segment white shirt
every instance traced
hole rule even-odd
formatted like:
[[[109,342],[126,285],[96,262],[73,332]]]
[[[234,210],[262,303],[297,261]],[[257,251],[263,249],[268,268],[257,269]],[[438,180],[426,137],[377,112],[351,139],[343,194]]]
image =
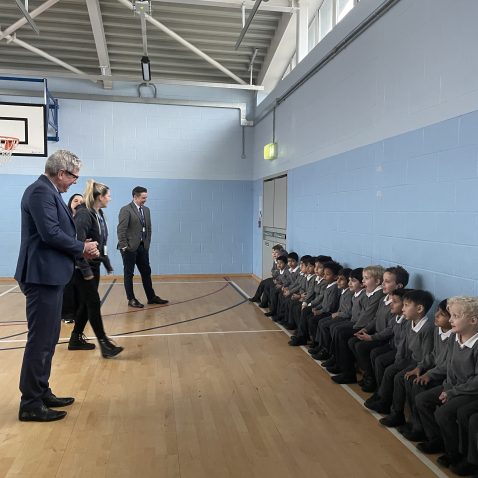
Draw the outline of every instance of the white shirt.
[[[384,299],[385,304],[388,305],[392,302],[392,300],[389,294],[387,294]]]
[[[478,339],[478,333],[477,333],[467,340],[466,342],[462,343],[459,334],[456,335],[456,340],[458,343],[461,349],[465,348],[463,347],[472,348],[474,345],[476,341],[477,343]]]
[[[320,283],[323,279],[322,277],[318,276],[317,275],[316,280],[317,284],[321,284]]]
[[[428,316],[424,316],[419,322],[411,327],[414,332],[417,333],[420,331],[420,330],[428,320]]]
[[[314,274],[308,274],[307,277],[307,281],[308,281],[312,278]]]
[[[356,298],[360,296],[360,295],[365,289],[363,288],[358,291],[354,293],[354,297]]]
[[[369,293],[370,292],[366,292],[367,297],[371,297],[374,293],[382,289],[382,286],[377,286],[375,290],[374,291]]]
[[[293,269],[289,268],[289,272],[294,273],[292,272],[296,272],[299,267],[300,266],[295,266],[297,267]]]
[[[285,271],[285,269],[281,269],[283,270],[279,270],[280,275],[282,275]]]
[[[331,283],[326,286],[327,289],[331,287],[338,282],[336,282],[336,281],[332,283]]]
[[[395,318],[395,320],[397,324],[401,324],[402,322],[405,318],[403,315],[397,315]]]
[[[450,328],[447,332],[446,331],[445,333],[441,327],[439,327],[439,334],[442,341],[444,341],[451,335],[452,331]]]

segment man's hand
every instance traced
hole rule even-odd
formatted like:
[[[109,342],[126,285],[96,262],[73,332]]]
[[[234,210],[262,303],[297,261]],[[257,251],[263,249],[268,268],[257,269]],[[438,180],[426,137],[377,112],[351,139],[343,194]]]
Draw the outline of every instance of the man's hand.
[[[91,241],[91,239],[87,239],[84,245],[83,257],[88,260],[89,259],[93,259],[99,256],[100,255],[97,247],[98,243],[95,241]]]
[[[448,396],[446,392],[444,390],[440,395],[439,397],[438,397],[442,404],[445,404],[447,402],[448,398]]]

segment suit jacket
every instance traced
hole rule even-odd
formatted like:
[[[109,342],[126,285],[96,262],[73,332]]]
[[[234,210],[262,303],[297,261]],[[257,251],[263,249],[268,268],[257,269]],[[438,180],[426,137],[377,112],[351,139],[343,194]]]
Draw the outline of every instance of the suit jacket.
[[[65,285],[70,281],[74,268],[74,259],[83,253],[84,246],[83,242],[77,240],[75,226],[71,214],[56,188],[46,176],[42,175],[34,183],[27,187],[21,201],[21,242],[15,277],[18,282],[47,285]]]
[[[142,232],[142,224],[140,214],[138,208],[133,201],[120,209],[117,231],[118,243],[117,248],[121,250],[126,247],[126,250],[132,252],[136,251],[140,245]],[[148,207],[143,206],[143,211],[146,227],[146,237],[144,241],[144,247],[147,251],[150,246],[152,229],[150,211]]]

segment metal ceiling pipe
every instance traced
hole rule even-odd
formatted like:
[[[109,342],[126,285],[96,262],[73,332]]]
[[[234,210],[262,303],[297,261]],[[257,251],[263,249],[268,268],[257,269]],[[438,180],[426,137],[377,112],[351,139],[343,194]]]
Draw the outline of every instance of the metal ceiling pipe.
[[[155,19],[151,15],[145,14],[146,20],[171,37],[199,56],[237,82],[244,85],[247,84],[246,82],[226,68],[218,62],[170,29],[162,23]],[[127,0],[118,0],[118,2],[133,10],[133,6],[131,2]]]
[[[234,48],[237,50],[241,43],[245,35],[248,30],[251,23],[259,7],[263,0],[256,0],[247,20],[240,33],[238,40],[237,40]]]
[[[21,18],[16,22],[6,29],[0,32],[0,40],[4,39],[6,36],[10,35],[27,23],[26,18]],[[34,18],[41,14],[52,6],[61,0],[48,0],[30,13],[30,18]]]
[[[47,53],[42,50],[35,47],[19,39],[15,36],[7,35],[4,39],[9,43],[13,43],[26,49],[66,69],[73,72],[81,75],[85,75],[85,73],[73,66]]]

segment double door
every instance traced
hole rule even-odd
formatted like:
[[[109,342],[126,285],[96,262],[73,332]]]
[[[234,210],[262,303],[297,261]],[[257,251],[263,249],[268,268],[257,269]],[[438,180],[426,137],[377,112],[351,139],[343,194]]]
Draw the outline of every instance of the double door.
[[[286,249],[287,241],[286,231],[287,227],[287,174],[282,175],[264,180],[263,197],[263,261],[262,274],[263,278],[270,277],[271,273],[272,259],[272,247],[277,244],[282,244]]]

